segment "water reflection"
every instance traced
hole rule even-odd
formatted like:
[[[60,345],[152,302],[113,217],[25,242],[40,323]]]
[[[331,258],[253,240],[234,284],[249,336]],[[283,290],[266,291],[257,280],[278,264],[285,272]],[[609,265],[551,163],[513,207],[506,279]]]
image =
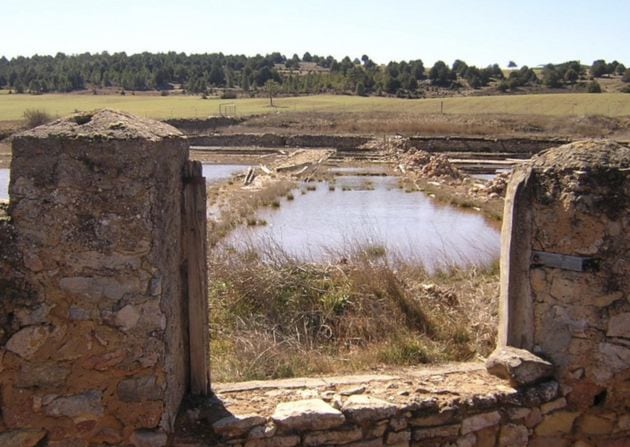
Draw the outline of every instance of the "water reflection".
[[[392,262],[401,259],[422,264],[431,271],[450,266],[488,265],[499,257],[499,231],[491,226],[479,215],[462,212],[450,206],[439,205],[421,193],[406,193],[397,187],[397,179],[393,177],[359,177],[345,176],[337,178],[334,191],[327,182],[318,184],[317,190],[301,194],[306,188],[294,192],[295,201],[283,200],[278,210],[260,209],[257,218],[267,222],[266,226],[240,227],[229,236],[226,243],[241,248],[252,246],[263,252],[272,245],[304,261],[337,261],[350,249],[358,245],[384,247]]]
[[[221,181],[228,180],[234,174],[245,172],[249,166],[244,164],[204,164],[202,166],[203,176],[205,177],[208,184],[217,183]]]

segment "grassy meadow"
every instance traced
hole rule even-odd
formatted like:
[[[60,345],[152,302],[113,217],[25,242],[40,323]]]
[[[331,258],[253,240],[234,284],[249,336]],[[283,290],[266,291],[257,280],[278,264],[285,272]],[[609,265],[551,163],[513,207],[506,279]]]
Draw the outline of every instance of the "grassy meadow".
[[[30,109],[41,109],[55,116],[64,116],[77,110],[82,111],[100,108],[113,108],[156,119],[181,118],[201,118],[219,114],[219,104],[232,103],[236,104],[236,114],[242,116],[261,114],[289,112],[367,112],[425,114],[439,114],[441,110],[446,114],[470,115],[489,114],[536,115],[552,116],[597,115],[613,117],[630,116],[630,94],[616,93],[589,94],[579,93],[455,97],[440,99],[418,99],[414,100],[393,98],[323,95],[281,98],[274,98],[274,108],[269,107],[269,100],[264,98],[223,100],[213,97],[204,100],[197,96],[174,95],[170,96],[130,95],[50,94],[41,95],[9,94],[5,91],[0,93],[0,121],[13,121],[22,119],[24,111]]]

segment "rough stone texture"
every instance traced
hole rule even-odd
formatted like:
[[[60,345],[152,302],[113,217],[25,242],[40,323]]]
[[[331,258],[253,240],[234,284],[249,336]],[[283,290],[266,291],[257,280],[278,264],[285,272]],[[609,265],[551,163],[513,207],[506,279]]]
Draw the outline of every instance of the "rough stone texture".
[[[552,377],[553,373],[553,365],[525,350],[507,346],[503,346],[496,349],[486,361],[486,366],[489,372],[502,378],[509,380],[513,386],[520,386],[534,384],[548,378]]]
[[[499,436],[498,447],[526,447],[528,443],[528,439],[529,437],[527,428],[521,425],[507,424],[501,428]]]
[[[131,436],[130,440],[132,444],[136,447],[162,447],[166,446],[168,440],[166,434],[161,432],[157,432],[149,430],[136,430]]]
[[[350,419],[358,423],[362,423],[368,421],[376,421],[392,417],[396,414],[397,410],[396,405],[380,399],[365,395],[353,395],[348,398],[342,408],[343,413]]]
[[[31,359],[44,344],[50,336],[52,329],[50,326],[30,326],[22,329],[13,335],[6,344],[6,349],[14,353],[27,360]]]
[[[345,417],[341,412],[319,399],[309,399],[300,401],[282,403],[277,406],[272,418],[279,428],[286,431],[291,430],[323,430],[333,428],[342,425],[345,421]]]
[[[104,412],[102,401],[102,393],[98,391],[91,391],[78,395],[54,398],[50,403],[44,405],[44,413],[49,416],[56,417],[63,416],[72,418],[76,423],[88,420],[95,420],[102,416]]]
[[[630,148],[611,141],[591,140],[569,144],[543,152],[516,170],[508,188],[504,226],[512,250],[502,252],[501,344],[524,348],[549,360],[555,367],[555,377],[560,383],[564,398],[541,406],[544,419],[540,424],[528,422],[538,436],[553,438],[575,436],[576,429],[585,441],[597,438],[598,445],[611,436],[615,420],[598,414],[623,414],[627,411],[630,394],[627,384],[630,377],[630,264],[627,257],[630,248]],[[583,268],[573,269],[544,264],[530,254],[535,251],[582,258],[585,262]],[[574,426],[575,419],[585,412]]]
[[[308,447],[335,444],[345,444],[360,440],[364,437],[360,427],[355,427],[348,430],[320,431],[306,434],[303,441],[303,445]]]
[[[31,130],[13,138],[9,209],[10,225],[2,223],[0,267],[0,349],[2,360],[0,379],[2,386],[0,429],[45,429],[49,445],[135,444],[156,445],[154,441],[143,441],[140,429],[170,430],[187,384],[187,370],[185,324],[181,297],[180,244],[183,169],[188,156],[187,142],[177,130],[164,124],[114,111],[107,110],[74,115]],[[153,431],[152,440],[165,437]]]
[[[496,411],[493,412],[480,414],[478,415],[472,416],[463,420],[462,423],[461,433],[464,434],[481,430],[482,429],[496,425],[501,421],[501,415]]]
[[[5,447],[36,447],[39,442],[45,437],[47,431],[41,430],[16,430],[14,431],[0,433],[0,446]]]
[[[245,435],[254,427],[262,425],[266,423],[266,418],[256,415],[232,415],[227,417],[223,418],[212,424],[213,431],[221,436],[230,437],[239,437]],[[263,432],[262,436],[255,436],[258,437],[265,437]]]
[[[542,422],[536,427],[535,431],[537,435],[545,437],[561,435],[571,433],[575,419],[579,416],[579,412],[561,411],[545,416]]]

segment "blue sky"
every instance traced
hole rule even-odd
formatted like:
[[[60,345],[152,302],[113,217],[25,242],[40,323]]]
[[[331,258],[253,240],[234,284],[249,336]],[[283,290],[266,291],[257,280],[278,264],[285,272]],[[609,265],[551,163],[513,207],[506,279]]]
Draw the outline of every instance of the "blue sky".
[[[421,58],[427,65],[441,59],[450,64],[456,57],[480,66],[496,62],[505,66],[510,59],[520,64],[533,65],[577,59],[589,65],[595,58],[616,59],[630,66],[630,0],[521,0],[435,0],[431,1],[393,0],[336,0],[270,0],[264,1],[242,0],[182,0],[178,1],[146,0],[108,0],[100,2],[69,0],[27,0],[15,1],[3,0],[0,9],[3,19],[0,28],[0,54],[9,57],[21,55],[115,51],[125,51],[129,54],[144,51],[218,52],[250,55],[279,51],[289,56],[309,50],[312,54],[359,57],[365,53],[379,63],[395,60]]]

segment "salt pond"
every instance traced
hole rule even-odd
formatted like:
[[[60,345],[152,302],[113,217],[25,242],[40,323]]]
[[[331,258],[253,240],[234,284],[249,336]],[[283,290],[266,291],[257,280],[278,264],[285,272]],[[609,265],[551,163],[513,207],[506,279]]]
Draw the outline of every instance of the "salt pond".
[[[364,246],[383,248],[391,261],[405,260],[422,264],[430,271],[452,266],[463,267],[475,265],[487,265],[499,258],[499,230],[490,225],[480,215],[437,203],[420,192],[407,193],[399,189],[397,177],[372,176],[343,176],[336,178],[333,191],[328,183],[318,183],[316,191],[306,191],[307,185],[294,192],[295,200],[282,199],[280,209],[260,209],[256,218],[268,222],[265,226],[240,227],[229,236],[224,244],[242,249],[250,246],[262,252],[274,247],[301,260],[315,262],[338,261],[353,248]]]
[[[241,164],[204,164],[202,167],[203,175],[206,179],[206,183],[216,183],[221,181],[228,180],[232,175],[240,173],[246,171],[249,165]]]

